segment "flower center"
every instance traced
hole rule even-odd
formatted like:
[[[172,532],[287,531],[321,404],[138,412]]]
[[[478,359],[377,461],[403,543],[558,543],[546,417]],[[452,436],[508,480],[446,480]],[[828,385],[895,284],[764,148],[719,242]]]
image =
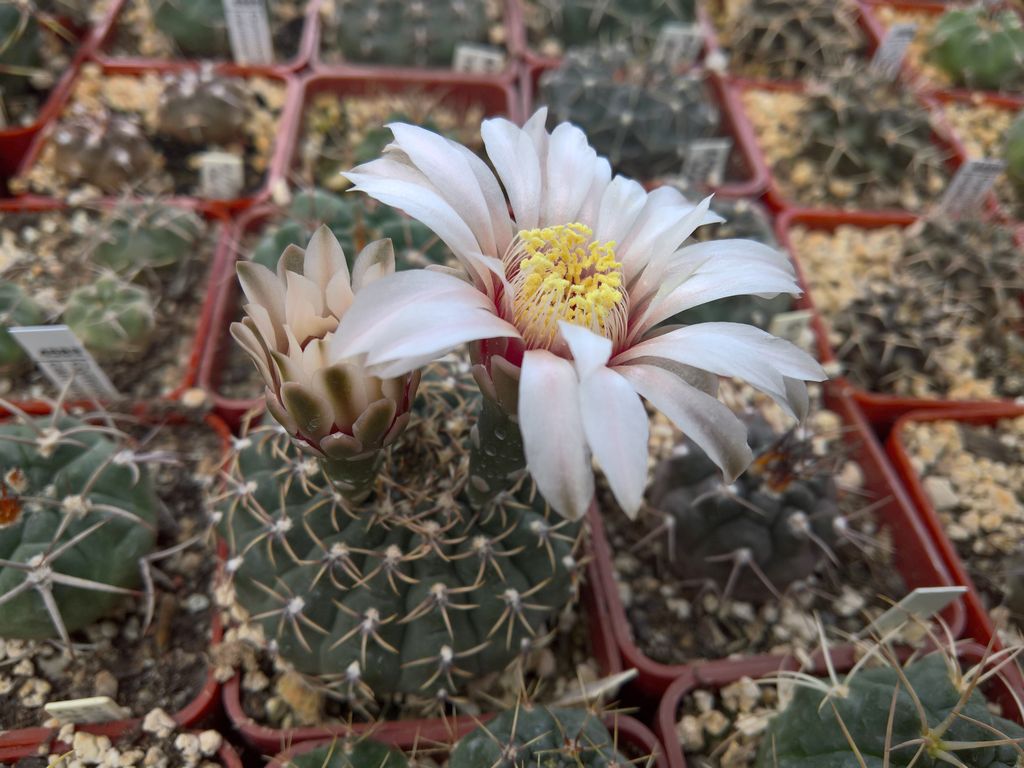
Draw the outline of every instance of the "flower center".
[[[530,348],[551,348],[558,338],[558,323],[562,320],[587,328],[596,333],[615,340],[624,332],[627,315],[621,263],[615,260],[614,242],[594,242],[591,228],[579,223],[520,231],[506,254],[505,261],[513,288],[513,321]]]

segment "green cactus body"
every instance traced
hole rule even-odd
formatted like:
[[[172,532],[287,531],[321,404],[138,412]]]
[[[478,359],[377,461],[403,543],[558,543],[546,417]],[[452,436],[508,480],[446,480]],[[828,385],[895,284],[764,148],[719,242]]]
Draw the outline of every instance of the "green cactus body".
[[[293,757],[285,764],[285,768],[407,768],[410,763],[402,752],[381,743],[367,739],[355,741],[343,741],[325,745]]]
[[[1005,137],[1005,153],[1006,171],[1017,192],[1018,198],[1024,201],[1024,109],[1016,117]]]
[[[1024,731],[1019,725],[991,714],[983,694],[976,689],[962,708],[957,709],[961,692],[951,679],[946,659],[935,653],[908,665],[902,670],[927,716],[927,726],[922,724],[916,704],[895,669],[883,667],[861,671],[845,682],[846,695],[832,695],[826,700],[823,691],[808,687],[798,687],[790,704],[772,720],[762,741],[755,768],[854,768],[914,765],[929,768],[950,764],[974,768],[1013,768],[1019,764],[1015,745],[979,746],[1002,738],[1021,739]],[[915,759],[921,739],[938,729],[948,717],[952,720],[947,730]],[[837,717],[837,713],[859,753],[854,753]],[[936,757],[940,751],[956,755],[952,760]],[[895,694],[895,706],[890,735],[890,712]],[[887,739],[890,746],[909,744],[886,752]]]
[[[558,68],[543,73],[540,83],[541,101],[549,106],[551,120],[558,122],[569,121],[581,127],[598,153],[609,158],[613,170],[643,181],[682,171],[690,141],[717,135],[721,114],[703,80],[698,77],[678,77],[654,64],[640,63],[623,46],[609,48],[573,50],[569,53]]]
[[[88,23],[91,4],[90,0],[36,0],[36,6],[42,11],[65,20],[78,27],[85,27]]]
[[[30,87],[28,75],[40,66],[40,52],[41,48],[39,26],[31,11],[24,4],[10,0],[1,0],[0,5],[0,86],[6,96],[22,93]]]
[[[352,62],[387,64],[393,66],[420,67],[451,67],[456,47],[461,43],[486,43],[492,21],[488,14],[487,0],[336,0],[333,16],[325,30],[325,35],[331,35],[345,58]]]
[[[140,580],[139,560],[155,546],[158,500],[146,469],[128,466],[115,460],[123,447],[108,432],[68,418],[53,421],[48,417],[21,423],[0,423],[0,466],[5,515],[0,530],[0,559],[23,566],[0,565],[0,638],[47,638],[59,635],[44,598],[49,588],[66,631],[71,633],[110,613],[124,595],[102,589],[105,585],[121,591],[134,588]],[[61,576],[98,584],[94,587],[62,584]],[[49,441],[58,430],[66,435],[61,441]],[[41,586],[25,588],[26,582]],[[48,579],[47,568],[55,575]]]
[[[169,74],[165,77],[159,105],[158,130],[162,136],[191,145],[224,145],[239,141],[246,136],[246,130],[251,114],[248,91],[243,81],[236,78],[218,76],[209,65],[197,70],[186,70],[176,74]]]
[[[662,25],[673,22],[691,23],[695,17],[695,3],[691,0],[535,0],[527,10],[536,17],[536,27],[546,31],[551,30],[565,46],[578,46],[591,44],[595,41],[612,42],[621,40],[631,42],[653,41]]]
[[[0,370],[23,363],[26,358],[25,352],[9,333],[7,329],[11,327],[42,324],[46,319],[44,311],[16,284],[8,281],[0,280]]]
[[[217,0],[150,0],[155,26],[172,41],[181,53],[189,57],[204,58],[224,57],[230,53],[227,25],[222,1]]]
[[[341,689],[368,686],[377,695],[399,692],[439,695],[452,692],[487,673],[502,670],[549,627],[556,614],[574,597],[578,526],[561,522],[548,509],[510,500],[474,513],[459,497],[467,477],[451,485],[449,467],[458,466],[477,400],[471,379],[453,380],[432,369],[425,373],[411,421],[389,454],[391,463],[378,474],[374,494],[360,506],[351,506],[326,482],[319,464],[297,452],[283,431],[256,432],[243,442],[222,504],[222,525],[230,547],[229,565],[239,603],[257,620],[282,657],[300,671]]]
[[[838,537],[837,523],[841,519],[832,473],[803,471],[802,464],[810,451],[810,443],[797,437],[792,431],[777,439],[767,423],[758,418],[749,423],[749,444],[757,457],[747,472],[740,476],[726,494],[720,472],[710,459],[687,437],[675,455],[659,464],[649,495],[651,505],[674,518],[675,551],[684,555],[676,558],[673,566],[682,579],[715,583],[740,600],[758,602],[813,573],[826,556],[823,546],[835,547]],[[766,585],[757,570],[765,575],[771,586]]]
[[[931,33],[929,58],[959,85],[988,90],[1019,89],[1024,81],[1024,24],[1015,10],[990,12],[981,7],[948,10],[939,20]]]
[[[55,149],[54,166],[58,173],[72,181],[84,181],[109,194],[120,193],[143,180],[160,166],[158,156],[137,122],[132,119],[107,112],[96,114],[79,109],[55,125],[51,143]]]
[[[193,254],[204,226],[195,213],[181,208],[141,204],[129,206],[117,212],[102,229],[100,240],[92,250],[91,259],[93,263],[123,275],[131,275],[148,268],[160,268],[182,263]]]
[[[516,709],[505,711],[466,736],[454,747],[448,762],[448,768],[516,768],[523,766],[546,768],[625,768],[634,763],[617,752],[614,738],[596,714],[587,710],[523,705]]]
[[[104,274],[92,283],[77,289],[69,296],[63,314],[64,321],[88,349],[99,357],[117,357],[136,353],[147,347],[155,327],[152,298],[146,289],[122,281],[112,274]]]

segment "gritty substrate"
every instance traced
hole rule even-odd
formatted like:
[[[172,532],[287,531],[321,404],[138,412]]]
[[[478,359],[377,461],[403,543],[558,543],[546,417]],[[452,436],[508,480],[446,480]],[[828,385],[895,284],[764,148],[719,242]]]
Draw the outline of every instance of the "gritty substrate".
[[[23,88],[13,89],[9,87],[4,90],[2,100],[2,114],[3,120],[0,124],[0,132],[31,126],[41,117],[41,112],[49,99],[53,89],[67,71],[79,43],[72,31],[64,28],[54,20],[40,21],[39,38],[41,67],[26,78]]]
[[[39,726],[49,720],[42,708],[45,703],[97,696],[109,696],[130,711],[132,717],[141,717],[157,706],[173,714],[189,704],[207,681],[212,609],[211,587],[216,557],[212,538],[208,534],[188,548],[155,563],[155,613],[152,625],[144,630],[145,599],[129,598],[118,612],[74,634],[75,658],[54,643],[0,639],[0,724],[9,729]],[[150,465],[159,497],[166,506],[166,514],[160,514],[157,552],[208,532],[209,523],[203,500],[204,489],[218,465],[223,448],[217,435],[204,425],[164,428],[145,444],[147,450],[172,452],[181,463]],[[134,432],[140,438],[150,433],[141,427]]]
[[[195,331],[206,294],[206,279],[213,264],[216,247],[217,228],[202,219],[204,228],[199,238],[197,251],[187,263],[140,275],[137,282],[150,290],[155,302],[155,330],[151,343],[142,352],[119,359],[99,359],[99,363],[118,391],[129,399],[142,400],[167,394],[184,384],[185,367],[195,341]],[[95,280],[98,270],[88,262],[88,254],[104,231],[96,226],[102,217],[96,211],[76,209],[69,212],[21,213],[0,213],[0,279],[15,282],[46,311],[51,322],[58,322],[62,306],[72,291]],[[34,367],[27,364],[14,371],[0,371],[0,396],[24,400],[55,396],[53,385]]]

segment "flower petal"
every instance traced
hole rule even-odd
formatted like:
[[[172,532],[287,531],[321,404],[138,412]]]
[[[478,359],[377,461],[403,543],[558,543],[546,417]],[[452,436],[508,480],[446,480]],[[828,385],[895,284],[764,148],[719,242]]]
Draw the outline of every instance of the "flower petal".
[[[330,228],[322,224],[314,233],[305,250],[302,274],[318,287],[322,303],[324,299],[325,290],[332,277],[339,273],[343,273],[347,276],[349,271],[344,252],[341,245]]]
[[[607,186],[602,197],[594,230],[596,240],[601,242],[612,241],[620,244],[630,231],[647,199],[647,193],[637,181],[617,175]]]
[[[535,145],[528,134],[503,117],[484,120],[480,129],[487,153],[504,187],[519,229],[532,229],[537,227],[540,211],[542,174]]]
[[[585,135],[581,129],[569,123],[560,123],[551,134],[546,164],[546,178],[548,182],[544,193],[544,206],[539,226],[563,224],[577,220],[579,212],[587,196],[595,172],[596,152],[589,144]]]
[[[612,350],[612,341],[583,327],[560,320],[559,325],[562,336],[568,345],[573,357],[578,376],[582,380],[599,368],[604,367],[610,358]]]
[[[353,266],[352,288],[354,292],[360,291],[368,284],[384,276],[395,272],[395,254],[393,244],[390,239],[383,239],[374,241],[366,245],[358,255]]]

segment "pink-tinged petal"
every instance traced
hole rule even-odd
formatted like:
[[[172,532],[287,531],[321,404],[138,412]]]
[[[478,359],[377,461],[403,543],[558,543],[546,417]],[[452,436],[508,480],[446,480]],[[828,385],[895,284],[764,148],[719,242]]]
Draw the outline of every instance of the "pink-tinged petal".
[[[249,303],[243,307],[246,314],[251,321],[253,330],[261,337],[262,342],[267,348],[284,349],[288,343],[283,327],[279,326],[275,327],[268,312],[262,305]]]
[[[262,265],[249,261],[239,261],[236,265],[236,272],[243,291],[249,302],[264,307],[269,315],[274,327],[280,327],[285,321],[285,299],[283,287],[272,271]]]
[[[297,245],[293,244],[289,244],[284,250],[278,260],[276,268],[276,274],[279,281],[283,284],[289,271],[300,274],[304,274],[305,254],[305,250]]]
[[[542,174],[538,157],[534,143],[526,132],[504,118],[493,118],[482,122],[481,133],[487,153],[506,191],[518,229],[532,229],[537,227],[540,211]]]
[[[332,231],[325,225],[321,225],[312,236],[305,250],[302,274],[320,289],[322,302],[325,289],[333,276],[340,272],[348,275],[348,268],[344,252],[341,245]]]
[[[503,254],[508,247],[514,235],[512,222],[508,210],[508,202],[496,177],[486,163],[470,149],[449,139],[450,145],[464,157],[476,177],[489,212],[497,250],[496,254]]]
[[[354,292],[358,292],[370,283],[395,272],[395,256],[393,244],[390,239],[383,239],[374,241],[366,245],[358,255],[353,266],[352,286]]]
[[[335,328],[336,321],[333,317],[323,317],[323,289],[303,276],[292,272],[287,272],[286,304],[285,311],[287,325],[301,341],[313,337],[321,337]]]
[[[528,469],[546,501],[562,516],[572,520],[582,518],[591,502],[594,491],[594,481],[583,429],[578,379],[571,363],[544,350],[532,350],[525,353],[521,369],[519,396],[519,419]]]
[[[648,201],[617,254],[623,263],[627,284],[632,284],[649,264],[657,264],[674,252],[700,225],[722,221],[721,217],[709,210],[711,198],[707,198],[695,206],[688,203],[677,205],[652,204],[651,199],[664,188],[659,188],[648,197]],[[664,195],[658,198],[663,201],[671,196]]]
[[[746,429],[740,420],[720,401],[691,386],[669,371],[654,365],[637,364],[618,367],[613,369],[625,378],[637,392],[668,417],[677,427],[700,447],[714,463],[723,470],[726,482],[730,483],[744,471],[752,460],[752,453],[746,441]]]
[[[647,477],[649,423],[647,412],[632,385],[617,372],[602,366],[580,381],[580,404],[585,437],[598,463],[601,467],[619,504],[631,519],[635,517],[641,505]]]
[[[596,240],[602,242],[611,241],[620,244],[630,231],[645,204],[647,193],[638,182],[621,176],[616,176],[606,188],[602,197],[594,230]]]
[[[580,210],[585,200],[595,173],[596,152],[589,144],[583,131],[570,123],[560,123],[551,134],[546,169],[548,182],[545,192],[544,206],[540,223],[541,227],[576,221]]]
[[[606,158],[598,156],[595,161],[593,179],[586,197],[581,207],[576,220],[588,225],[593,229],[597,221],[602,199],[611,179],[611,165]]]
[[[535,152],[538,159],[541,176],[542,189],[546,186],[547,179],[546,175],[547,157],[549,152],[550,136],[546,128],[549,109],[545,106],[540,108],[523,124],[523,131],[530,139],[534,145]]]
[[[611,355],[612,349],[612,341],[583,327],[560,320],[559,325],[561,334],[571,351],[578,376],[582,380],[598,369],[606,365]]]
[[[327,309],[337,318],[342,317],[348,309],[352,302],[354,297],[353,287],[348,274],[339,272],[335,274],[327,286],[325,292],[325,301]]]
[[[259,373],[266,383],[274,382],[271,372],[271,363],[269,357],[269,353],[255,332],[247,324],[240,322],[233,322],[230,327],[230,334],[251,357]]]

